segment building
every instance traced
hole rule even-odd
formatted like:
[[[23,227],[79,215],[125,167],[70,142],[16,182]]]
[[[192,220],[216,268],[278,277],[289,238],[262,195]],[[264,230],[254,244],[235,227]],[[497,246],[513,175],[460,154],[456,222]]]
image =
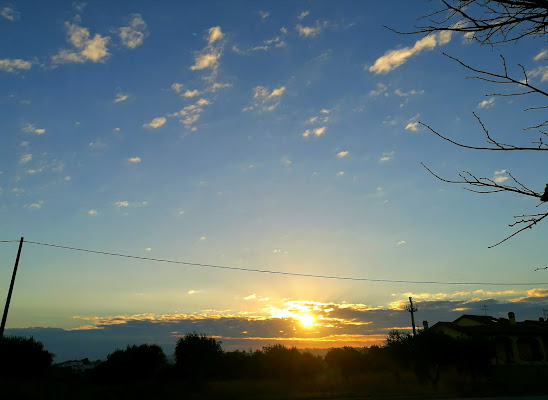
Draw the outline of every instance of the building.
[[[520,364],[527,365],[548,364],[547,352],[548,348],[548,322],[541,318],[537,321],[516,321],[514,313],[509,311],[508,319],[474,315],[463,315],[452,322],[439,322],[432,326],[430,330],[448,335],[454,338],[471,339],[484,339],[493,345],[494,355],[492,363],[496,365]]]

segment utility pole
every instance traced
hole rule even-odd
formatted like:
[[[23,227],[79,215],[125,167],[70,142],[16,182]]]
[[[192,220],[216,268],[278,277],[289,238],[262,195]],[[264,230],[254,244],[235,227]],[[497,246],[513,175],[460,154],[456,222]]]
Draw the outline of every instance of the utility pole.
[[[482,307],[484,311],[485,316],[487,316],[487,311],[489,308],[488,306],[484,304]]]
[[[17,270],[19,262],[21,252],[24,239],[22,236],[20,240],[18,251],[14,267],[11,281],[5,306],[1,323],[0,328],[0,339],[4,338],[3,337],[5,327],[11,298]]]
[[[414,316],[414,312],[418,311],[418,309],[417,308],[413,306],[412,297],[409,297],[410,305],[405,307],[406,311],[410,312],[411,316],[412,326],[413,331],[413,335],[417,334],[416,333],[415,323]]]

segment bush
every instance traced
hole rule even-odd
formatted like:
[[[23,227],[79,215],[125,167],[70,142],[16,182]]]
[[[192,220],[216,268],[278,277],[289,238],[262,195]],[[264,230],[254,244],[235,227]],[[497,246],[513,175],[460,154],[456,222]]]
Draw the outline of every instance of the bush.
[[[221,342],[216,341],[215,339],[204,334],[191,333],[185,335],[176,343],[175,354],[176,367],[183,376],[189,378],[214,378],[220,376],[223,362],[223,351],[221,347]]]
[[[101,364],[95,369],[94,374],[97,379],[113,383],[149,379],[153,379],[159,376],[163,370],[167,367],[167,359],[161,347],[157,345],[146,344],[129,346],[124,350],[119,349],[109,354],[106,361]]]
[[[47,374],[51,366],[54,355],[44,349],[43,344],[32,337],[28,338],[20,337],[5,337],[0,339],[0,353],[1,357],[0,370],[1,377],[14,377],[28,379],[43,377]]]

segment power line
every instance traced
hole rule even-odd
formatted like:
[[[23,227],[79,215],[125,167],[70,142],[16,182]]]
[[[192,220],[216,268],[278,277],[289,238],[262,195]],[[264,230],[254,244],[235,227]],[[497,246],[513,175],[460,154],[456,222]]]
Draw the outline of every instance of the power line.
[[[450,285],[478,285],[501,286],[527,286],[548,285],[548,282],[505,283],[503,282],[458,282],[436,281],[425,281],[403,280],[381,279],[327,275],[312,274],[284,271],[279,271],[263,269],[248,268],[220,265],[197,263],[165,259],[138,256],[109,252],[72,247],[33,241],[25,241],[25,243],[56,248],[90,253],[111,256],[133,259],[148,261],[168,263],[208,268],[222,269],[227,270],[270,274],[292,276],[326,279],[388,283],[425,284]],[[14,242],[12,241],[0,241],[1,242]]]

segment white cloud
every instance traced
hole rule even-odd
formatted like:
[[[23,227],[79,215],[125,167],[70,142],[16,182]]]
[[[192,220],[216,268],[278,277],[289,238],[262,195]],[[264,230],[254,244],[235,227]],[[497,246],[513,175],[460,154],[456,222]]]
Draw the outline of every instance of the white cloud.
[[[321,109],[320,113],[325,114],[329,114],[330,112],[330,110],[328,109]]]
[[[342,151],[338,153],[337,152],[337,156],[340,158],[343,158],[347,156],[350,153],[347,151]]]
[[[548,66],[544,66],[536,69],[527,73],[529,77],[536,77],[540,76],[541,77],[541,81],[547,81],[548,79]]]
[[[302,12],[300,12],[302,13],[297,16],[297,19],[301,20],[311,13],[307,10]]]
[[[17,72],[20,70],[28,70],[31,68],[32,62],[21,59],[0,59],[0,70],[7,72]]]
[[[153,249],[149,247],[144,249],[146,250],[145,251],[149,252]]]
[[[11,21],[16,21],[20,19],[20,13],[8,7],[4,7],[0,12],[0,15],[4,18]]]
[[[162,126],[166,123],[166,118],[164,117],[159,117],[155,118],[150,122],[143,125],[143,127],[156,129]]]
[[[217,27],[212,27],[208,29],[209,36],[208,43],[211,44],[216,41],[221,39],[225,36],[224,35],[221,30],[220,26],[215,26]]]
[[[87,213],[89,214],[87,215],[94,216],[98,215],[98,211],[93,209],[90,209]]]
[[[405,130],[417,131],[419,126],[419,123],[417,122],[410,122],[406,125]]]
[[[309,129],[306,130],[302,135],[303,137],[307,137],[312,134],[313,134],[316,136],[320,136],[324,134],[327,128],[328,127],[323,126],[321,127],[315,128],[311,130]]]
[[[24,207],[27,207],[33,209],[40,209],[44,203],[44,201],[39,201],[36,203],[29,204]]]
[[[147,26],[140,14],[132,14],[131,19],[129,26],[119,28],[119,33],[120,39],[123,45],[131,49],[133,49],[141,45],[148,34],[147,30]]]
[[[69,180],[70,182],[71,178],[70,176],[66,176],[65,175],[64,180],[68,182]]]
[[[104,62],[106,58],[110,55],[107,48],[110,37],[106,36],[104,37],[99,34],[90,39],[90,34],[88,29],[65,21],[65,27],[67,31],[67,41],[72,44],[73,49],[69,50],[64,49],[59,51],[59,53],[51,57],[53,63],[83,63],[89,61],[96,63],[99,62]]]
[[[266,19],[269,15],[270,17],[270,12],[266,11],[260,11],[258,12],[262,19]]]
[[[387,88],[384,84],[380,83],[377,83],[377,89],[375,90],[371,90],[369,93],[370,96],[374,97],[386,92]]]
[[[543,59],[548,55],[548,51],[547,50],[543,50],[532,59],[536,61]]]
[[[481,102],[477,105],[477,108],[481,109],[485,108],[489,108],[493,106],[495,102],[495,98],[493,97],[492,97],[487,100],[485,100]]]
[[[405,245],[406,243],[406,241],[404,240],[402,240],[398,242],[397,241],[396,245],[401,246],[401,245]]]
[[[198,96],[200,93],[201,92],[195,89],[196,90],[188,90],[184,93],[182,95],[183,97],[187,97],[188,98]]]
[[[292,165],[292,161],[286,156],[284,156],[281,161],[283,165],[288,167]]]
[[[249,295],[245,297],[244,296],[244,300],[251,300],[256,299],[257,296],[254,294],[250,294],[252,295]],[[274,252],[276,252],[275,250]]]
[[[173,83],[171,86],[171,87],[176,93],[180,93],[182,90],[183,84],[179,83]]]
[[[132,157],[127,160],[131,163],[139,163],[141,162],[141,158],[139,157]]]
[[[396,152],[393,151],[389,152],[384,152],[379,160],[381,162],[386,162],[391,160],[395,153]]]
[[[25,132],[30,133],[35,133],[39,135],[43,134],[46,130],[42,128],[37,128],[32,124],[28,123],[21,129]]]
[[[129,202],[127,201],[119,201],[115,202],[115,204],[117,207],[127,207],[129,206]]]
[[[509,179],[508,178],[507,176],[500,176],[506,174],[507,174],[507,170],[503,169],[502,170],[496,171],[494,171],[494,175],[495,175],[493,179],[495,183],[501,183]]]
[[[208,239],[207,238],[206,236],[202,236],[201,238],[200,236],[200,241],[204,241]]]
[[[286,27],[281,27],[280,30],[281,33],[286,34],[287,34],[288,31]]]
[[[220,53],[212,52],[211,53],[207,53],[200,55],[195,58],[195,64],[189,68],[192,70],[200,70],[208,68],[215,68],[218,64],[218,58],[220,57]]]
[[[114,101],[114,103],[117,103],[122,102],[128,99],[129,95],[127,94],[118,93]]]
[[[404,64],[411,56],[418,54],[424,50],[432,50],[438,45],[442,45],[448,43],[451,39],[451,32],[447,31],[434,34],[424,37],[416,42],[413,47],[406,47],[394,50],[388,50],[384,55],[377,59],[373,65],[369,67],[369,71],[378,74],[385,74]]]
[[[228,83],[214,83],[209,89],[209,91],[215,92],[219,89],[225,88],[227,87],[231,87],[232,85]]]
[[[318,35],[326,24],[325,21],[322,26],[318,21],[315,26],[307,26],[297,25],[296,28],[299,33],[300,36],[307,37],[314,37]]]
[[[344,174],[344,172],[343,171],[339,171],[337,174],[337,176],[343,176]]]
[[[22,156],[21,156],[19,160],[19,163],[23,164],[27,163],[32,160],[32,154],[26,154]]]
[[[404,92],[399,89],[397,89],[393,92],[397,95],[401,97],[404,97],[414,95],[419,95],[424,94],[424,90],[418,90],[420,91],[414,90],[414,89],[408,92]]]
[[[190,290],[186,293],[189,295],[191,295],[202,292],[199,290]]]
[[[493,179],[496,183],[501,183],[509,179],[507,178],[509,177],[499,176],[498,176]]]
[[[279,105],[281,96],[282,96],[286,89],[286,87],[282,86],[271,91],[266,87],[260,86],[256,86],[253,90],[253,99],[252,105],[243,109],[243,111],[247,111],[259,108],[263,111],[272,111]]]
[[[212,104],[208,99],[201,98],[194,104],[188,105],[179,111],[168,116],[173,117],[185,117],[179,121],[186,126],[184,127],[192,130],[196,130],[196,127],[192,125],[199,119],[201,114],[203,111],[203,107]]]

